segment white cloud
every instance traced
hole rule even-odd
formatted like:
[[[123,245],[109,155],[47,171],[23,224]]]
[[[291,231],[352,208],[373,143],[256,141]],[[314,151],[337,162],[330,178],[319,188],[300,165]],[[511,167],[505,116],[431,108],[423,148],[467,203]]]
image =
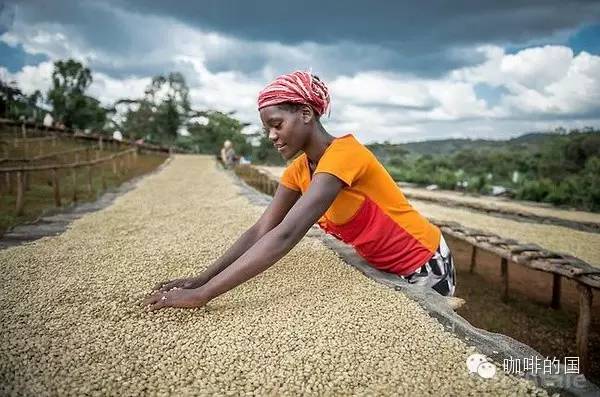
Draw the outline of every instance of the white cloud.
[[[101,70],[93,73],[94,81],[88,92],[107,106],[122,98],[137,98],[142,96],[154,70],[183,72],[190,87],[190,97],[194,108],[234,111],[240,120],[254,124],[249,129],[260,127],[256,104],[257,93],[271,79],[283,72],[310,67],[328,82],[333,99],[331,120],[324,116],[323,122],[332,133],[338,135],[352,131],[364,142],[376,140],[408,141],[444,137],[497,137],[560,125],[576,127],[598,123],[600,104],[600,57],[583,52],[576,54],[566,46],[534,46],[509,55],[499,46],[482,46],[471,50],[486,58],[479,65],[457,69],[440,78],[419,78],[401,73],[382,72],[376,66],[350,73],[341,73],[336,69],[340,64],[358,62],[353,56],[344,53],[351,43],[285,45],[276,41],[260,42],[243,40],[212,32],[200,30],[171,19],[154,16],[127,14],[120,10],[110,10],[116,21],[126,22],[132,36],[124,39],[136,46],[132,51],[110,52],[110,48],[97,48],[72,32],[68,25],[43,23],[33,25],[17,20],[12,30],[0,36],[0,40],[12,46],[21,45],[29,54],[46,54],[51,60],[12,74],[0,67],[0,74],[15,79],[24,92],[49,88],[53,60],[72,57]],[[475,88],[480,83],[502,91],[493,105],[489,98],[478,96]],[[362,47],[352,53],[389,57],[389,50]],[[140,30],[136,26],[152,26],[151,38],[144,29]],[[254,62],[258,65],[254,72],[248,71],[247,64]],[[123,73],[135,69],[136,73]]]
[[[115,79],[101,73],[93,73],[93,81],[87,93],[96,98],[105,105],[112,105],[116,101],[120,99],[131,98],[140,98],[144,95],[144,91],[151,81],[151,77],[140,78],[130,77],[132,78]]]
[[[575,117],[600,109],[600,57],[584,52],[575,55],[570,48],[562,46],[545,46],[521,50],[515,54],[507,54],[499,47],[486,47],[479,50],[487,53],[488,59],[483,64],[473,67],[454,71],[451,75],[453,79],[472,83],[482,83],[506,89],[507,93],[501,98],[498,113],[504,117],[528,117],[535,118],[539,116],[558,117],[556,116]]]
[[[7,81],[15,81],[20,89],[26,94],[30,94],[39,89],[41,92],[45,92],[51,87],[51,78],[53,67],[52,62],[43,62],[35,66],[26,65],[19,71],[15,73],[11,73],[5,68],[0,66],[0,79]]]

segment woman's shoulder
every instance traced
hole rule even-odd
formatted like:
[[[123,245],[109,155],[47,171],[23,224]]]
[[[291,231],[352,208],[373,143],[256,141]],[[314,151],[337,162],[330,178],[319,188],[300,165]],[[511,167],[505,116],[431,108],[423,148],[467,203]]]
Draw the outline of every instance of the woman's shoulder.
[[[307,160],[306,161],[307,156],[306,153],[303,152],[289,162],[288,165],[289,166],[301,166],[305,164],[306,164]]]
[[[333,156],[339,156],[351,158],[353,161],[366,160],[372,160],[374,156],[370,150],[364,145],[352,134],[347,134],[343,136],[335,139],[330,151]]]

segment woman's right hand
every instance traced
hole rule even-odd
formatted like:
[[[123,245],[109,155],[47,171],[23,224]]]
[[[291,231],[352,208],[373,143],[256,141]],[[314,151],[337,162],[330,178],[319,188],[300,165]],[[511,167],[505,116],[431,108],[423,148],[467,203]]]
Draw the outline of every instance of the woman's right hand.
[[[187,289],[194,289],[204,285],[207,281],[204,277],[198,276],[197,277],[183,278],[166,281],[157,284],[154,288],[155,291],[168,291],[174,288]]]

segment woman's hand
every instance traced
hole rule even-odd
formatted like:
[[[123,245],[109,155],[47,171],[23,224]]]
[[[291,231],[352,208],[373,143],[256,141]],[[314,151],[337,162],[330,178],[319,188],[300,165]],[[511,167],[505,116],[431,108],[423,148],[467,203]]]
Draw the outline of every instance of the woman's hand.
[[[183,278],[166,281],[159,283],[154,287],[154,291],[165,292],[170,290],[174,288],[185,289],[193,289],[198,288],[205,284],[208,281],[204,278],[206,277],[198,276],[197,277]]]
[[[181,289],[176,287],[168,291],[159,291],[150,295],[144,300],[143,305],[150,311],[158,310],[166,307],[183,308],[198,308],[206,305],[208,301],[201,293],[200,289]]]

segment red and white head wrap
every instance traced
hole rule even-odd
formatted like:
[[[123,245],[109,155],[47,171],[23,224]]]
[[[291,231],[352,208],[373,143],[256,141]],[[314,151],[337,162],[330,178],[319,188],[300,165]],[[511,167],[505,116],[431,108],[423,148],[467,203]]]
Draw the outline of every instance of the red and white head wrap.
[[[330,105],[330,98],[327,86],[317,77],[308,72],[300,71],[296,71],[289,74],[279,76],[259,93],[258,100],[258,109],[287,102],[310,105],[320,117],[326,112]]]

